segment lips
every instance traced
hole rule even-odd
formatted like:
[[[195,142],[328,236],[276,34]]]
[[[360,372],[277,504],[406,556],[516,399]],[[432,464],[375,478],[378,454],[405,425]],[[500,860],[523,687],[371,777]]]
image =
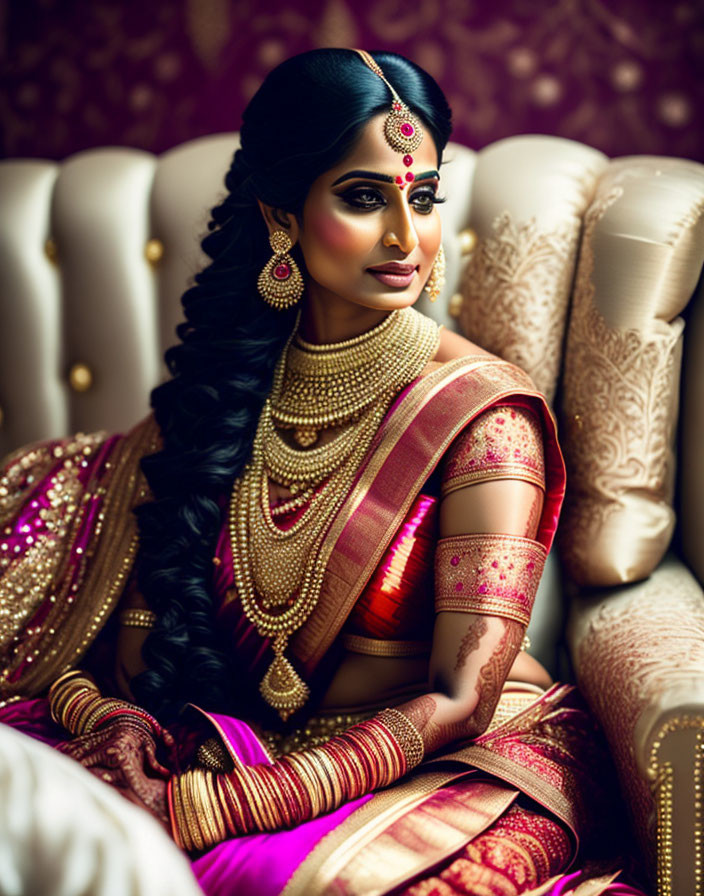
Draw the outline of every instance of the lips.
[[[368,268],[368,272],[384,285],[402,289],[407,288],[412,282],[416,274],[417,269],[415,265],[405,264],[398,262],[391,262]]]
[[[382,273],[389,273],[404,276],[412,274],[416,269],[416,265],[405,264],[398,262],[390,262],[382,265],[378,265],[368,269],[373,273],[379,272]]]

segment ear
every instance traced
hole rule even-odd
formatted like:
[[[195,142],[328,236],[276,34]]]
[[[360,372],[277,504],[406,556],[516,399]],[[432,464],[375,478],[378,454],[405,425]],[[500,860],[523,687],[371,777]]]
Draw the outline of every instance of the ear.
[[[265,204],[261,200],[256,199],[267,227],[270,235],[275,230],[283,230],[287,231],[294,246],[298,240],[299,232],[299,225],[295,215]]]

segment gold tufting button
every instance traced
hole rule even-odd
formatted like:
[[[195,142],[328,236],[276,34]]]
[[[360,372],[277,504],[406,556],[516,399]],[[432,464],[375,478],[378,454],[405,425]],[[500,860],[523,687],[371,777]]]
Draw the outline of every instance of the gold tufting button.
[[[45,254],[49,261],[54,264],[58,264],[58,248],[56,242],[53,238],[49,237],[46,241],[44,247]]]
[[[144,251],[145,257],[150,264],[155,265],[160,262],[164,254],[164,246],[161,240],[157,238],[152,238],[147,241]]]
[[[471,228],[467,228],[459,233],[458,237],[461,255],[464,256],[471,254],[476,247],[478,240],[476,231]]]
[[[69,382],[71,387],[74,391],[79,393],[86,392],[92,387],[93,381],[93,375],[91,369],[84,363],[79,362],[72,365],[69,372]]]
[[[453,294],[449,302],[448,311],[451,317],[455,318],[459,318],[461,311],[463,300],[462,293],[456,292],[458,293]]]

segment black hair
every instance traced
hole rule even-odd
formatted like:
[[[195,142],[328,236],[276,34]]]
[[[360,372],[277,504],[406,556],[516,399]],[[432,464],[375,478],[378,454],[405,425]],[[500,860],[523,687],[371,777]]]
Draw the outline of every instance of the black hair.
[[[176,329],[180,342],[165,353],[171,378],[152,392],[151,404],[163,437],[163,449],[141,461],[153,498],[137,510],[140,540],[137,562],[138,586],[158,619],[142,650],[148,669],[132,680],[136,700],[162,718],[171,719],[188,700],[210,711],[236,711],[233,665],[215,626],[212,586],[212,560],[232,485],[248,460],[260,411],[271,384],[274,366],[294,325],[295,311],[274,311],[257,295],[256,276],[271,255],[265,224],[256,200],[299,217],[312,182],[348,155],[370,118],[390,108],[391,97],[388,88],[351,49],[318,49],[288,59],[269,74],[244,111],[240,145],[225,179],[226,196],[214,209],[202,247],[211,260],[182,298],[186,320]],[[449,106],[436,82],[415,64],[393,53],[372,54],[407,106],[423,120],[441,156],[451,130]]]

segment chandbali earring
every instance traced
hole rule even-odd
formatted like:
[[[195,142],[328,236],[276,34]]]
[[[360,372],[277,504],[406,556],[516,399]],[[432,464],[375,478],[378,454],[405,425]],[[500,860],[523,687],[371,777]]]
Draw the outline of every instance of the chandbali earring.
[[[293,246],[290,236],[285,230],[274,230],[269,237],[270,246],[274,254],[260,273],[257,283],[258,290],[262,298],[276,310],[285,310],[296,304],[303,294],[304,284],[300,270],[292,257],[289,253]]]
[[[435,302],[443,288],[445,283],[445,268],[446,266],[444,248],[441,244],[437,254],[429,277],[425,287],[431,302]]]

